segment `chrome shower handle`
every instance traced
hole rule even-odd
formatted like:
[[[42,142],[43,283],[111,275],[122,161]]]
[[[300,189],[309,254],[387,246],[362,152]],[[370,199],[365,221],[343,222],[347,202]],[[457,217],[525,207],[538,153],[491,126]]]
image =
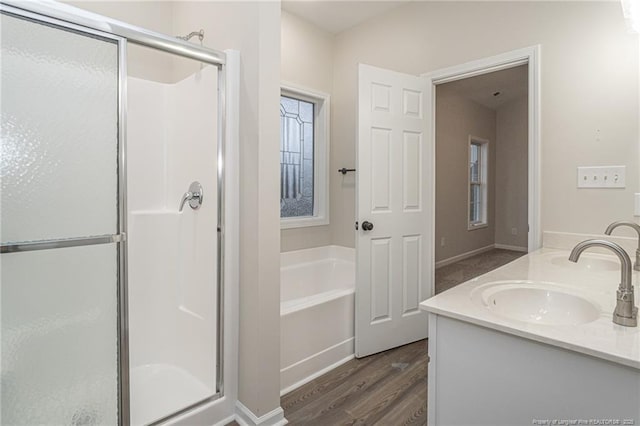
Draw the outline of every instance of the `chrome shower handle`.
[[[190,184],[189,191],[184,193],[181,200],[179,208],[179,212],[182,212],[185,204],[188,201],[191,208],[195,210],[199,208],[202,204],[203,200],[203,191],[202,186],[199,182],[195,181]]]
[[[193,194],[190,192],[186,192],[182,197],[180,204],[179,211],[180,212],[182,212],[184,205],[186,202],[191,200],[192,198],[193,200]]]

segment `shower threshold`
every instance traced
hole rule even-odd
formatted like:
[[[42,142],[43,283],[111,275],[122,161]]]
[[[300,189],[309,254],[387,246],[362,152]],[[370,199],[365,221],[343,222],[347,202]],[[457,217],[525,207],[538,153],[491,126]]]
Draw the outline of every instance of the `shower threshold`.
[[[135,367],[131,369],[130,377],[131,389],[131,424],[136,426],[148,424],[168,416],[185,408],[197,402],[212,396],[215,392],[187,371],[177,366],[168,364],[150,364]]]

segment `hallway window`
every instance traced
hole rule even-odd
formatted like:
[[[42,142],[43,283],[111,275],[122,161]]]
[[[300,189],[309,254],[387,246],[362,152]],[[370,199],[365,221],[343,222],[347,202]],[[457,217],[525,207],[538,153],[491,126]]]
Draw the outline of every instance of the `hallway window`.
[[[488,166],[488,141],[469,136],[469,212],[468,229],[471,230],[488,226],[487,215],[487,196]]]
[[[281,92],[280,107],[280,206],[281,228],[290,228],[328,224],[327,194],[328,180],[327,168],[328,156],[328,95],[318,94],[305,90],[283,87]]]

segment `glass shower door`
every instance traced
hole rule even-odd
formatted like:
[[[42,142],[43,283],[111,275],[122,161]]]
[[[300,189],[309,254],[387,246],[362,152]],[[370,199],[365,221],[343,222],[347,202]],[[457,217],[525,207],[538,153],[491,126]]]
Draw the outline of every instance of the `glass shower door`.
[[[1,423],[14,425],[51,424],[117,424],[119,419],[118,285],[122,277],[120,220],[119,135],[119,40],[27,16],[3,6],[1,18],[1,137],[0,144],[1,204],[0,237],[2,252],[0,259],[1,297]]]

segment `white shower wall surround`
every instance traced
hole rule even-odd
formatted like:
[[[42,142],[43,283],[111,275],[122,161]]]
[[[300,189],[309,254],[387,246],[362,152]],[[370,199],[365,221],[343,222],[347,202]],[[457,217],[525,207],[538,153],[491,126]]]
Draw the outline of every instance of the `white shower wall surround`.
[[[129,325],[131,384],[131,420],[134,425],[152,422],[216,394],[217,266],[217,166],[218,68],[208,65],[195,74],[174,84],[164,84],[132,77],[128,78],[128,132],[127,136],[129,276]],[[204,191],[203,203],[199,210],[192,210],[187,203],[182,212],[178,211],[180,200],[192,181],[200,181]]]

